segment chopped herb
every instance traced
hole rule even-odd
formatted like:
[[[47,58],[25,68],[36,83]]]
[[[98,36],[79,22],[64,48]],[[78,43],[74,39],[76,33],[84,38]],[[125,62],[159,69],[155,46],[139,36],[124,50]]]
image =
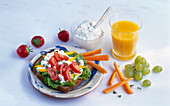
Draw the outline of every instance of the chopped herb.
[[[64,66],[67,66],[69,64],[65,63]]]
[[[115,91],[113,91],[113,94],[117,94],[117,92]]]
[[[70,70],[72,75],[73,74],[74,74],[73,70]]]
[[[60,74],[60,71],[57,70],[56,73],[59,74]]]
[[[141,90],[141,87],[138,87],[136,88]]]
[[[75,54],[67,55],[70,57],[74,57],[79,53],[73,53]]]
[[[121,98],[121,95],[118,95],[119,98]]]
[[[135,86],[133,85],[135,84],[131,85],[129,86],[131,87]]]
[[[37,65],[41,65],[41,63],[39,62],[37,63],[35,64]]]

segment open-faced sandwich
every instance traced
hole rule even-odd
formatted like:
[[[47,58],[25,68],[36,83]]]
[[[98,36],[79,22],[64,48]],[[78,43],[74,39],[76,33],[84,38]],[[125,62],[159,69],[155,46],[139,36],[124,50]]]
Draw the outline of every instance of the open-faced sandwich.
[[[88,79],[91,75],[91,73],[93,69],[90,65],[88,65],[86,60],[84,60],[84,56],[81,54],[79,54],[74,51],[67,51],[59,50],[55,50],[49,52],[44,55],[43,55],[34,63],[33,68],[33,72],[37,77],[39,79],[48,86],[59,91],[66,93],[73,89],[77,86],[84,80]]]

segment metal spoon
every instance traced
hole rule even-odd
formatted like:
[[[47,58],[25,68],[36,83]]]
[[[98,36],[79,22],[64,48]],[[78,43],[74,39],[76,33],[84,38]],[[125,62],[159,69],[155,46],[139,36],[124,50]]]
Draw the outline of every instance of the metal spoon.
[[[92,28],[96,29],[99,25],[100,26],[101,23],[106,19],[107,19],[107,18],[111,13],[113,10],[113,8],[112,7],[108,7],[107,9],[102,16],[98,21],[94,27]]]

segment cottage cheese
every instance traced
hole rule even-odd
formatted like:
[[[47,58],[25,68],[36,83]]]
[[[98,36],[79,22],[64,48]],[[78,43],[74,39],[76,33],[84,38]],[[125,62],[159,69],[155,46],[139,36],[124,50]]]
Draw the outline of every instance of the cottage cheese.
[[[99,27],[95,29],[94,28],[94,27],[96,23],[97,22],[86,20],[84,21],[83,21],[80,25],[76,26],[76,28],[74,32],[76,37],[77,37],[84,40],[93,40],[98,38],[103,35],[103,29],[102,31],[101,27]]]

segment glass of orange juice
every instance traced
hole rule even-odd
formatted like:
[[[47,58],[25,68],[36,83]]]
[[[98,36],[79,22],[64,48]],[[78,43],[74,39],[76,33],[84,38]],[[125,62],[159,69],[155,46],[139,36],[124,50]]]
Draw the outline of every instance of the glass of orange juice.
[[[139,36],[139,32],[142,26],[142,21],[137,15],[126,13],[120,13],[112,16],[109,21],[110,26],[111,30],[112,39],[113,43],[113,46],[112,53],[114,57],[120,60],[129,60],[133,58],[136,54],[136,47]]]

